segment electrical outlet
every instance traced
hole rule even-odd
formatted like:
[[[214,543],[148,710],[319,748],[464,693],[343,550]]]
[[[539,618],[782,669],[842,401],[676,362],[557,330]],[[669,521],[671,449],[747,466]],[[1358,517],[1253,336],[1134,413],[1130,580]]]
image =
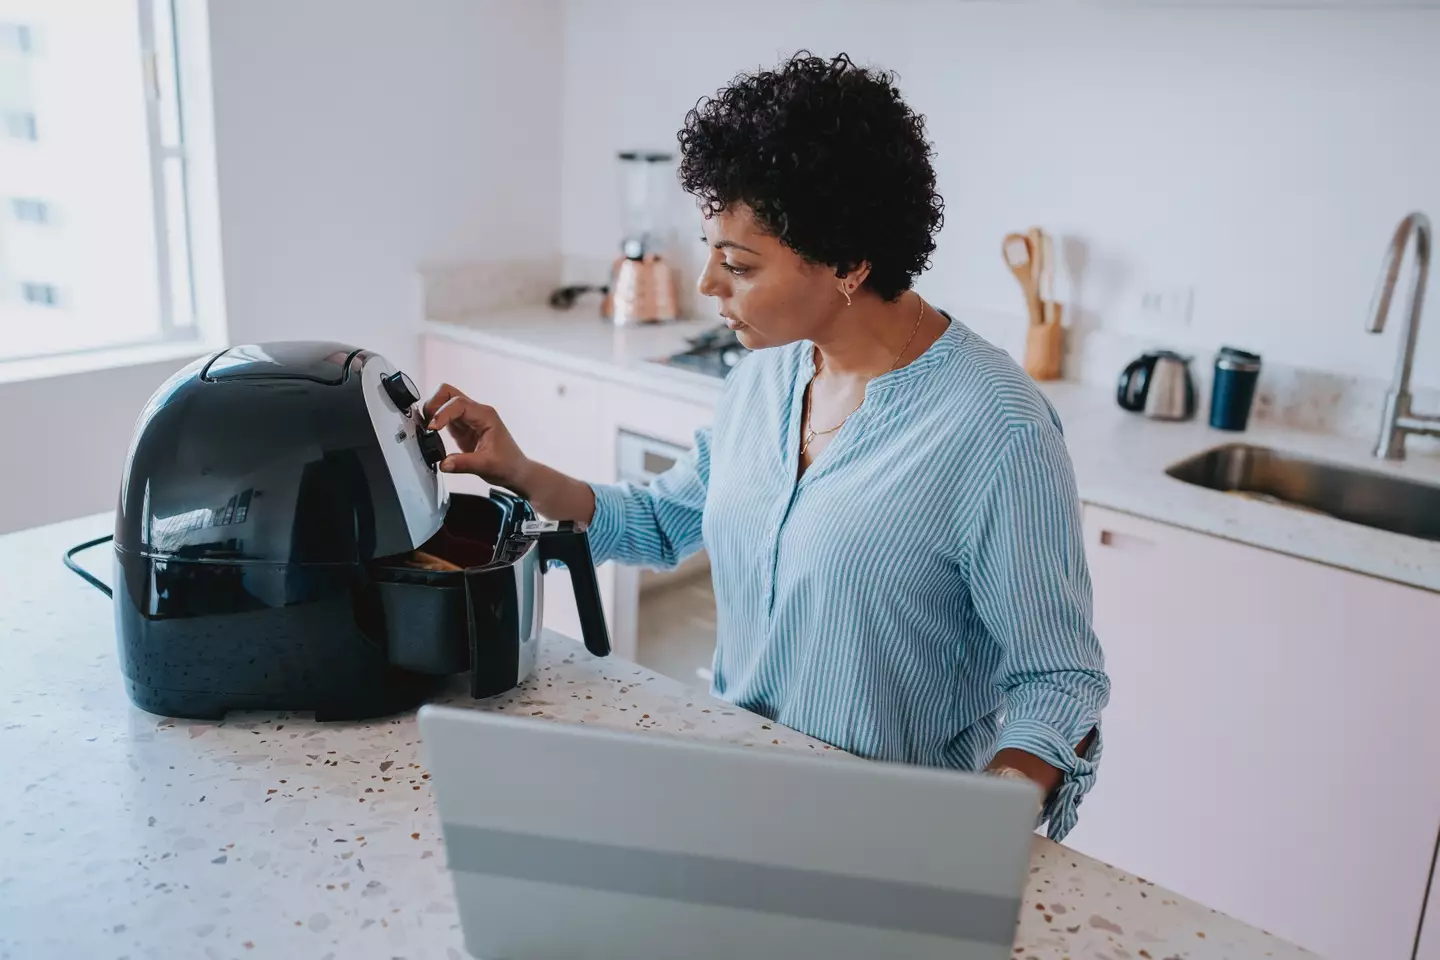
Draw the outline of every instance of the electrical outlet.
[[[1188,285],[1151,283],[1142,288],[1139,294],[1137,309],[1138,318],[1144,326],[1151,328],[1184,328],[1190,325],[1193,306],[1194,288]]]

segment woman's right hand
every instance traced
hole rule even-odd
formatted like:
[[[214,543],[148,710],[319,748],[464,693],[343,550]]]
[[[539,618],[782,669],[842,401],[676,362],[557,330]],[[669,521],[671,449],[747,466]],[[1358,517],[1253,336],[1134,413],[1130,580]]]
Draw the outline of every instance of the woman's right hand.
[[[443,472],[474,474],[491,484],[505,487],[523,495],[524,477],[530,464],[493,407],[478,403],[448,384],[442,384],[422,408],[429,428],[435,430],[448,429],[460,452],[452,454],[439,464]]]

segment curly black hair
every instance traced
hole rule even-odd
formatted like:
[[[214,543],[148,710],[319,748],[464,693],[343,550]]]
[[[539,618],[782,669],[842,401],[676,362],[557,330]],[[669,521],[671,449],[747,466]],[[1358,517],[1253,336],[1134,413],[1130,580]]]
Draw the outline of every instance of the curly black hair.
[[[943,199],[938,193],[923,119],[902,100],[893,73],[856,66],[845,53],[827,60],[803,50],[773,70],[739,75],[713,97],[702,98],[688,114],[678,136],[681,154],[678,178],[708,213],[717,213],[736,203],[749,206],[761,226],[807,260],[832,267],[844,277],[864,261],[872,265],[867,285],[886,301],[895,300],[929,264],[935,234],[943,221]]]

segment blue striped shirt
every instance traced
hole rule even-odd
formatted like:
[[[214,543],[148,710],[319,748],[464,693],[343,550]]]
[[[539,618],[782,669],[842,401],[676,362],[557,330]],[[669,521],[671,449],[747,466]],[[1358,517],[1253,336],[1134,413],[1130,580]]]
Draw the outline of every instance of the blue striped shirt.
[[[954,320],[916,361],[870,381],[864,402],[796,482],[804,391],[814,371],[812,343],[803,342],[751,353],[728,376],[712,427],[697,432],[693,454],[647,485],[595,484],[596,510],[589,532],[595,560],[665,568],[703,547],[712,565],[718,631],[712,691],[718,697],[860,756],[973,771],[984,767],[1000,748],[1019,748],[1063,771],[1063,781],[1045,804],[1050,836],[1059,840],[1076,824],[1078,804],[1093,782],[1100,753],[1099,732],[1083,758],[1074,749],[1098,722],[1110,688],[1091,623],[1091,586],[1084,556],[1080,504],[1058,418],[1046,399],[1008,356]]]

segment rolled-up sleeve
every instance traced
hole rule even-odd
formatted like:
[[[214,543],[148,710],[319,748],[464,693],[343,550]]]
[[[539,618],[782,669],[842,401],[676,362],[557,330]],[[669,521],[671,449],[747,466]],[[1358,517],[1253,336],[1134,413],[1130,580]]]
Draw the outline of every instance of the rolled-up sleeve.
[[[1051,838],[1061,840],[1078,822],[1078,805],[1094,783],[1101,752],[1100,715],[1110,696],[1101,647],[1092,627],[1092,589],[1085,558],[1081,511],[1072,465],[1058,426],[1033,423],[1014,428],[980,505],[970,550],[970,583],[977,610],[998,649],[994,680],[1006,699],[997,750],[1013,748],[1033,755],[1061,771],[1064,778],[1046,803],[1043,815]],[[1075,749],[1093,729],[1097,735],[1082,757]]]
[[[612,484],[590,484],[595,496],[595,511],[588,532],[592,558],[597,565],[612,560],[631,565],[665,569],[673,567],[703,546],[702,522],[708,485],[711,430],[707,427],[696,431],[694,448],[671,468],[644,485],[627,482]]]

